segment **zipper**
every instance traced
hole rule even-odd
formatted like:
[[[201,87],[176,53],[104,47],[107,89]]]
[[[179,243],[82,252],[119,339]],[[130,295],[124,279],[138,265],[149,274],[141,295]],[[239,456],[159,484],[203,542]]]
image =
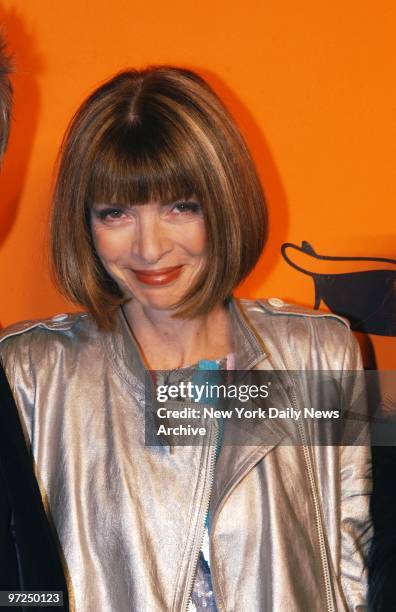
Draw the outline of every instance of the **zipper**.
[[[194,557],[193,570],[187,580],[187,606],[183,609],[188,612],[192,609],[192,593],[198,567],[198,561],[204,538],[205,521],[209,508],[214,479],[214,474],[216,462],[216,451],[219,439],[219,435],[220,429],[217,420],[214,420],[213,426],[215,429],[215,435],[213,448],[211,452],[208,477],[209,485],[207,488],[206,497],[204,503],[201,507],[201,514],[200,518],[202,527],[199,533],[199,538],[196,538],[198,545],[195,550]]]
[[[301,439],[303,452],[314,503],[316,528],[318,536],[321,561],[322,565],[323,577],[327,608],[327,612],[335,612],[332,592],[328,559],[319,504],[311,459],[303,427],[299,419],[298,424],[299,435]],[[241,306],[236,299],[234,302],[240,317],[240,323],[246,333],[251,339],[258,340],[260,345],[265,352],[264,356],[268,356],[269,354],[263,341],[250,322],[250,326],[245,319],[245,314]],[[191,610],[192,601],[191,597],[194,581],[196,576],[199,553],[202,546],[204,534],[203,529],[199,547],[194,558],[194,571],[189,586],[186,612]],[[205,517],[209,507],[211,491],[212,491],[214,475],[214,468],[216,461],[216,450],[219,432],[216,420],[216,444],[211,458],[210,473],[210,484],[207,499]],[[292,400],[295,409],[299,408],[293,385],[294,380],[291,389]],[[211,568],[212,585],[215,593],[215,570]],[[247,365],[244,369],[249,369],[254,366],[254,362]]]
[[[309,452],[303,427],[299,419],[298,424],[299,435],[301,439],[305,462],[307,469],[309,481],[313,497],[315,514],[316,528],[318,536],[321,561],[322,565],[323,577],[327,607],[327,612],[335,612],[330,577],[330,573],[323,529],[322,521],[311,459]],[[251,321],[247,322],[245,314],[242,307],[236,299],[234,302],[240,315],[240,322],[245,332],[252,339],[258,340],[261,347],[265,352],[265,356],[270,355],[260,335],[256,331]],[[292,400],[296,410],[298,406],[297,399],[294,390],[294,380],[291,389]],[[250,369],[254,362],[245,366],[245,369]],[[214,572],[212,572],[212,584],[214,589]]]
[[[302,448],[304,455],[305,463],[307,467],[309,481],[313,497],[314,504],[316,525],[319,542],[320,554],[321,558],[325,591],[328,612],[334,612],[333,599],[327,553],[319,504],[317,496],[316,485],[311,460],[304,430],[299,418],[298,423],[297,424],[302,444]],[[294,391],[293,381],[291,390],[292,400],[296,410],[298,406],[297,399]]]
[[[307,467],[308,476],[313,497],[314,504],[316,525],[319,542],[320,554],[321,558],[326,599],[328,612],[334,612],[333,600],[328,559],[319,504],[311,459],[303,427],[299,419],[298,424],[298,428],[301,440],[305,463]],[[245,320],[244,312],[239,304],[239,311],[243,317],[242,322],[246,332],[253,330],[262,347],[266,349],[261,337],[256,331],[249,320],[250,328],[248,324]],[[294,389],[294,380],[290,390],[295,409],[299,408]]]

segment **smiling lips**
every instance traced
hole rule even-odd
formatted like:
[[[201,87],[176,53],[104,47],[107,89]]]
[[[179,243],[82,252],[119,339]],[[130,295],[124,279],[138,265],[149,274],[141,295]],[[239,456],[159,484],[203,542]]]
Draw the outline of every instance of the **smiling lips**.
[[[154,286],[159,286],[168,284],[177,278],[181,272],[183,266],[178,266],[174,267],[171,267],[154,270],[138,270],[134,269],[133,271],[138,281],[144,284]]]

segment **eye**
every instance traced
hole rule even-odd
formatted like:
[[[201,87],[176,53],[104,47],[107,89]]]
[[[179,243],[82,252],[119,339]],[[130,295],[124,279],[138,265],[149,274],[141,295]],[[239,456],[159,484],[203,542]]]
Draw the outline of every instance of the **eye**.
[[[188,202],[178,202],[174,204],[172,208],[172,212],[174,212],[177,214],[197,214],[202,212],[202,209],[200,204],[196,202],[192,202],[186,201]]]
[[[123,210],[118,208],[110,207],[98,210],[93,209],[95,213],[98,218],[103,221],[110,221],[117,220],[123,217],[124,213],[125,214]]]

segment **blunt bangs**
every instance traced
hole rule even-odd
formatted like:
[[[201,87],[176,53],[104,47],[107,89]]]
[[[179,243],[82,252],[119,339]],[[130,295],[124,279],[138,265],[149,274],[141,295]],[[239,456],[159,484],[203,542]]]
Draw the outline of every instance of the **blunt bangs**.
[[[165,203],[189,198],[194,194],[198,197],[202,191],[199,187],[199,169],[196,164],[186,163],[188,159],[192,160],[192,151],[183,151],[171,141],[172,135],[165,137],[159,131],[154,136],[153,129],[139,124],[134,124],[125,129],[117,129],[110,131],[99,145],[97,154],[94,159],[87,192],[87,204],[89,208],[95,203],[114,203],[122,207],[154,201]],[[185,143],[184,149],[188,148]]]

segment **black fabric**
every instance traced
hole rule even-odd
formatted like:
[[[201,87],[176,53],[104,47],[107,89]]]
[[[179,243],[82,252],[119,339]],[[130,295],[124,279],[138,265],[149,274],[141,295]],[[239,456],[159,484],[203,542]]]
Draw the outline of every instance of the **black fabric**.
[[[0,590],[6,590],[19,589],[19,579],[16,553],[11,525],[12,518],[11,509],[8,497],[6,485],[3,474],[0,470]]]
[[[370,611],[375,612],[396,612],[396,447],[390,446],[379,447],[374,446],[372,450],[373,466],[373,492],[371,500],[371,508],[374,532],[369,559],[369,581]]]
[[[33,472],[31,457],[27,449],[16,406],[4,372],[0,365],[0,590],[23,590],[64,591],[64,607],[45,607],[46,610],[69,610],[67,586],[55,540],[44,509],[38,485]],[[34,607],[9,608],[13,610],[38,610],[44,608]]]

